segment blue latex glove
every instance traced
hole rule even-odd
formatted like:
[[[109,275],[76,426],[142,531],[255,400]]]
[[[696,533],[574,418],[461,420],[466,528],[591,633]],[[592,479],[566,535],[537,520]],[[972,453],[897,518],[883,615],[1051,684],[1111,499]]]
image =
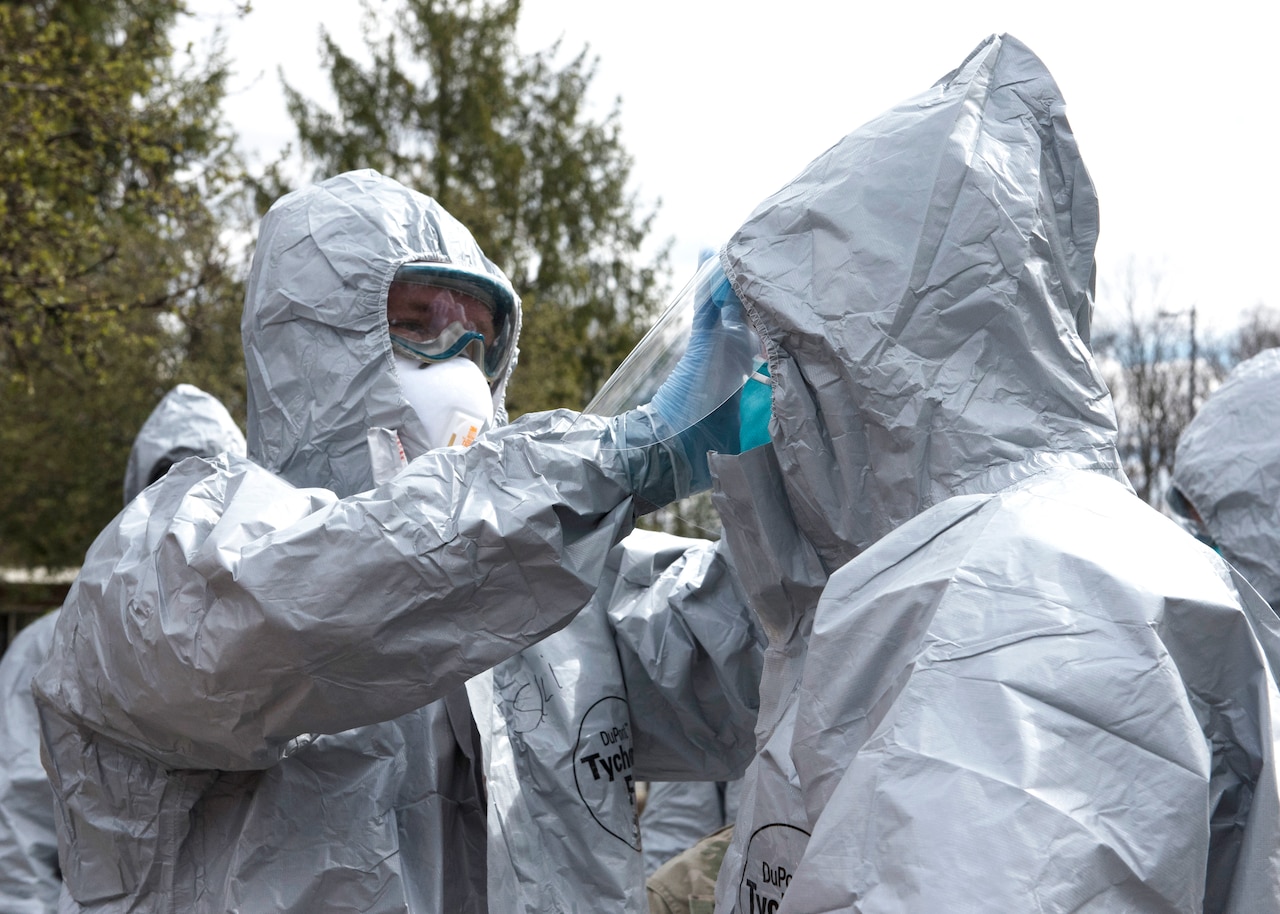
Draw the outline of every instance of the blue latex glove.
[[[686,351],[649,403],[614,419],[618,447],[640,452],[629,457],[638,500],[653,509],[710,487],[709,452],[739,453],[739,403],[741,387],[760,345],[748,324],[742,305],[722,273],[710,284],[708,293],[696,308]]]
[[[675,430],[681,431],[704,422],[737,390],[750,371],[758,343],[746,320],[744,309],[724,274],[717,271],[696,308],[685,353],[655,394],[650,404],[659,417]],[[730,439],[728,427],[721,429],[726,446]]]

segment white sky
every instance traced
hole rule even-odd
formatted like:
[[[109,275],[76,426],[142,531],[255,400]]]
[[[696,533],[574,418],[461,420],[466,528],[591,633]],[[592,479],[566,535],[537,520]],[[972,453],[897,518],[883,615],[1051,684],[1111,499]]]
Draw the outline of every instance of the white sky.
[[[1063,90],[1080,148],[1098,190],[1102,211],[1100,320],[1115,303],[1105,294],[1131,260],[1143,275],[1160,274],[1166,310],[1196,307],[1202,327],[1230,328],[1241,310],[1261,302],[1280,307],[1269,276],[1280,240],[1273,65],[1280,15],[1274,2],[1224,0],[1208,5],[1082,0],[1067,3],[913,0],[795,0],[770,4],[728,0],[653,0],[625,4],[599,0],[524,0],[519,35],[522,51],[540,50],[562,36],[565,55],[588,45],[600,64],[590,93],[603,112],[620,96],[624,144],[634,158],[633,180],[642,200],[661,204],[653,238],[673,238],[673,283],[677,288],[693,270],[700,248],[719,247],[756,205],[840,137],[899,101],[918,93],[961,62],[977,43],[992,32],[1008,32],[1029,45],[1045,62]],[[316,100],[331,97],[319,66],[318,29],[322,22],[351,53],[361,51],[357,0],[253,0],[249,16],[225,23],[237,75],[230,87],[227,115],[247,147],[268,159],[293,136],[275,70]],[[226,9],[226,0],[199,0],[197,9]],[[207,15],[192,27],[208,29]]]

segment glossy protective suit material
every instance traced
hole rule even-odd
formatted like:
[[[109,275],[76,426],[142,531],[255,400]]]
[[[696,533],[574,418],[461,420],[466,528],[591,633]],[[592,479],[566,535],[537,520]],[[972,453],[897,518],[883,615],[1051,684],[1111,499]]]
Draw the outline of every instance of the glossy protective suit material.
[[[59,876],[53,793],[40,759],[38,723],[30,685],[33,675],[47,657],[57,618],[55,610],[25,627],[11,643],[0,662],[0,909],[11,914],[51,914],[56,911],[61,884]]]
[[[634,782],[655,777],[722,778],[739,775],[752,757],[762,641],[743,596],[718,544],[637,530],[613,551],[593,601],[565,628],[493,669],[490,700],[476,700],[477,719],[489,722],[485,735],[490,833],[489,876],[490,910],[525,914],[563,912],[647,912]]]
[[[739,780],[710,782],[700,781],[649,781],[644,809],[640,817],[640,826],[644,850],[646,877],[651,877],[660,866],[692,847],[705,837],[732,824],[736,817],[738,793],[742,784]]]
[[[717,912],[838,912],[1272,912],[1280,910],[1280,811],[1275,751],[1280,700],[1275,675],[1277,619],[1217,556],[1138,500],[1120,474],[1112,402],[1088,349],[1098,205],[1052,78],[1035,55],[1012,37],[990,38],[940,83],[844,138],[756,210],[720,254],[726,271],[767,348],[774,387],[770,446],[711,460],[726,542],[770,640],[761,687],[758,755],[745,777],[739,814],[717,887]]]
[[[250,363],[248,371],[250,456],[258,463],[299,486],[322,485],[343,497],[375,486],[367,434],[372,429],[394,429],[409,460],[432,448],[418,417],[407,407],[393,363],[386,314],[388,288],[399,265],[410,262],[435,262],[509,288],[509,280],[482,253],[467,229],[429,197],[411,192],[372,171],[349,172],[280,199],[263,222],[257,243],[271,246],[272,258],[255,258],[242,328]],[[505,421],[505,387],[517,357],[512,354],[505,375],[494,383],[493,397],[498,424]],[[515,298],[511,324],[518,340],[520,305]]]
[[[59,612],[54,610],[23,629],[0,660],[0,911],[27,914],[56,911],[60,887],[53,793],[40,758],[39,730],[31,688],[32,678],[48,656]],[[242,456],[245,451],[245,437],[218,399],[191,385],[181,383],[167,393],[142,426],[133,443],[126,473],[124,496],[127,505],[152,479],[163,474],[172,464],[189,456],[211,457],[225,451]]]
[[[127,465],[124,483],[124,501],[126,505],[171,465],[189,456],[213,456],[225,451],[237,456],[244,456],[246,450],[245,437],[220,400],[191,384],[178,384],[164,396],[150,414],[135,438]]]
[[[1280,348],[1265,351],[1237,366],[1223,384],[1207,400],[1181,435],[1177,448],[1173,484],[1200,514],[1205,529],[1224,555],[1274,607],[1280,607]]]
[[[62,610],[49,659],[34,683],[45,751],[57,801],[65,912],[486,912],[486,828],[481,749],[463,683],[566,624],[592,596],[612,547],[631,529],[631,484],[648,466],[624,465],[607,419],[573,425],[574,414],[546,412],[488,432],[471,446],[414,454],[422,427],[399,391],[385,316],[387,287],[401,261],[446,260],[456,268],[495,272],[464,228],[429,199],[371,171],[342,175],[283,197],[263,219],[242,324],[250,395],[249,457],[183,462],[126,508],[95,541]],[[505,377],[494,390],[499,413]],[[411,462],[399,470],[400,445]]]

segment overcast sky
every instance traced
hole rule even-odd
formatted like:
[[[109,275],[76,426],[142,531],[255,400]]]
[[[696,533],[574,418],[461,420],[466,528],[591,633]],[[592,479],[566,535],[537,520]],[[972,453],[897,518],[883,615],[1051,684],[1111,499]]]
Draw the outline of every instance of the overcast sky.
[[[1179,14],[1176,5],[1087,0],[1072,3],[794,0],[765,4],[728,0],[652,0],[627,4],[595,0],[524,0],[519,37],[524,52],[542,49],[561,37],[566,54],[588,45],[600,62],[591,97],[603,112],[619,97],[624,144],[634,158],[634,187],[649,205],[660,204],[655,239],[672,238],[675,285],[692,273],[700,249],[720,246],[755,206],[840,137],[894,104],[923,90],[955,66],[988,34],[1007,31],[1030,46],[1046,63],[1061,87],[1082,153],[1099,192],[1102,213],[1100,318],[1115,305],[1108,292],[1131,261],[1143,276],[1161,276],[1164,309],[1184,310],[1195,304],[1202,326],[1233,326],[1241,310],[1261,302],[1280,308],[1270,275],[1280,240],[1273,66],[1277,33],[1274,3],[1224,0]],[[276,70],[316,100],[329,97],[317,47],[322,22],[353,53],[361,49],[357,0],[253,0],[249,16],[225,23],[236,71],[226,111],[247,148],[268,159],[292,137]],[[197,9],[226,8],[224,0],[199,0]]]

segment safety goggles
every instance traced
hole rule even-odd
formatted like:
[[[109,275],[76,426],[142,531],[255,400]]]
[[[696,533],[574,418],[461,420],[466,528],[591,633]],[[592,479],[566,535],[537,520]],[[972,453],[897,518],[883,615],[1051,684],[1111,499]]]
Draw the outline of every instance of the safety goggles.
[[[388,299],[387,316],[393,348],[405,356],[425,362],[439,362],[463,355],[475,361],[491,386],[504,375],[511,356],[514,300],[511,292],[498,282],[442,264],[416,262],[403,265],[396,272]]]

